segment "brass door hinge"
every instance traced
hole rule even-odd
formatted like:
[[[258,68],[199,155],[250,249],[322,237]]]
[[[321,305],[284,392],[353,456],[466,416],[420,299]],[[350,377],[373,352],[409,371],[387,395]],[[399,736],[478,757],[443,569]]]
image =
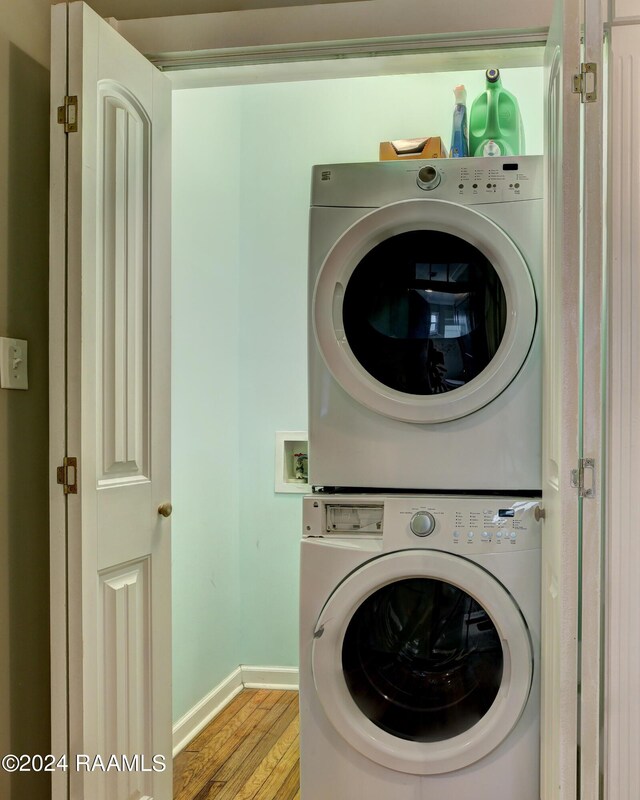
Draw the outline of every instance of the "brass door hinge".
[[[596,62],[587,62],[580,64],[580,73],[573,75],[573,92],[580,95],[582,103],[592,103],[597,101],[597,78],[598,70]]]
[[[57,468],[57,483],[63,486],[64,494],[77,494],[78,490],[77,467],[77,457],[65,457],[63,460],[63,465]]]
[[[63,105],[58,108],[58,123],[64,125],[64,129],[65,133],[78,132],[78,96],[65,96]]]
[[[579,496],[586,498],[595,498],[596,487],[595,459],[589,458],[584,458],[579,460],[579,465],[577,469],[571,470],[571,486],[578,489]],[[591,470],[591,482],[589,486],[585,485],[585,470]]]

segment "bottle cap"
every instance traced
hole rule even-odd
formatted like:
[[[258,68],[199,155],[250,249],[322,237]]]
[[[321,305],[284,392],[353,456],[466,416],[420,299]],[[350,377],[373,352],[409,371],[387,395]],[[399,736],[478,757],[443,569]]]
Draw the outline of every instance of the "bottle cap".
[[[501,148],[496,142],[492,140],[488,140],[484,145],[483,150],[483,156],[493,156],[493,157],[501,155]]]
[[[500,77],[500,72],[498,68],[490,68],[486,70],[486,78],[488,82],[494,83],[498,81]]]
[[[454,89],[455,100],[457,104],[466,105],[467,99],[467,93],[464,85],[457,85]]]

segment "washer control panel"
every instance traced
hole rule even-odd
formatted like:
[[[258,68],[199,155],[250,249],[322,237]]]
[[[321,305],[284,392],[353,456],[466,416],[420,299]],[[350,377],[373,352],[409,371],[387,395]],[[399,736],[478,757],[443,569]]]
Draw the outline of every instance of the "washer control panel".
[[[318,495],[305,498],[303,536],[353,538],[368,537],[383,538],[383,550],[392,550],[415,546],[471,554],[540,548],[541,534],[541,499],[533,497],[425,495]]]
[[[462,553],[498,552],[507,550],[536,548],[540,546],[541,522],[535,518],[541,502],[539,498],[485,497],[418,496],[414,497],[386,496],[384,506],[385,548],[406,546],[408,539],[415,539],[415,527],[424,519],[430,520],[427,546]]]

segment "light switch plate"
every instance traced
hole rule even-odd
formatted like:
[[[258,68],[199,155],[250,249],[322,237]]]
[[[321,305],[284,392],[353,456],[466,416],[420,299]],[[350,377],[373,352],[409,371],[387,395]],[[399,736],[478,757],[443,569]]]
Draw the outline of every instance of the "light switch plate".
[[[28,345],[27,340],[0,337],[0,388],[28,390],[28,365],[27,361]]]

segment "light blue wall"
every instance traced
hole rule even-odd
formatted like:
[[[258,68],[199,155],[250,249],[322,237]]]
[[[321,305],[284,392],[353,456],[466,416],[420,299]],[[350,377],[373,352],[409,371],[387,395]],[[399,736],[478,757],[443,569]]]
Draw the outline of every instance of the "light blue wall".
[[[216,299],[211,312],[225,306],[223,313],[237,324],[227,331],[227,347],[237,347],[237,386],[222,386],[229,394],[223,401],[215,391],[208,398],[212,410],[237,400],[237,482],[228,502],[236,500],[240,590],[209,597],[219,605],[206,607],[206,615],[228,615],[231,602],[240,601],[240,631],[236,662],[257,665],[297,665],[298,544],[301,524],[301,496],[274,494],[274,439],[276,430],[306,430],[306,285],[307,231],[311,165],[319,163],[377,160],[380,140],[440,135],[449,146],[454,84],[465,83],[470,100],[484,88],[484,74],[480,71],[284,83],[178,92],[175,148],[189,151],[194,173],[198,173],[198,192],[188,185],[188,175],[175,176],[184,189],[180,201],[189,206],[179,210],[175,192],[176,228],[189,222],[188,250],[199,263],[198,291],[209,294],[207,287],[218,280],[217,264],[207,246],[211,232],[195,231],[202,220],[201,193],[204,208],[225,207],[231,221],[231,206],[239,215],[226,233],[229,251],[237,241],[237,294],[233,313],[226,305],[231,299],[225,295]],[[542,153],[542,69],[505,70],[503,82],[521,101],[529,154]],[[174,435],[175,473],[188,462],[176,454],[195,440],[207,447],[198,419],[184,419],[180,438]],[[189,293],[179,286],[188,279],[176,260],[174,287],[186,303]],[[207,341],[205,328],[197,340],[201,362],[216,344]],[[177,668],[191,657],[185,654],[176,660],[175,684],[194,678]],[[174,590],[176,609],[188,587],[175,575]],[[182,323],[196,328],[196,309],[183,308]],[[174,543],[177,551],[191,537],[181,534],[176,519]],[[222,137],[234,146],[220,154],[213,145]],[[219,453],[211,452],[212,474],[220,474]],[[215,634],[215,629],[202,613],[203,636]],[[206,506],[210,495],[203,494],[198,501]],[[197,507],[196,490],[191,493],[194,512]],[[198,163],[196,155],[205,152],[205,158]],[[227,178],[219,183],[220,169]]]
[[[231,135],[241,124],[236,94],[222,90],[212,93],[174,93],[172,335],[172,450],[173,630],[174,720],[179,718],[237,666],[240,643],[240,578],[238,564],[239,501],[239,409],[238,284],[239,188],[237,169],[240,155],[239,142]]]

